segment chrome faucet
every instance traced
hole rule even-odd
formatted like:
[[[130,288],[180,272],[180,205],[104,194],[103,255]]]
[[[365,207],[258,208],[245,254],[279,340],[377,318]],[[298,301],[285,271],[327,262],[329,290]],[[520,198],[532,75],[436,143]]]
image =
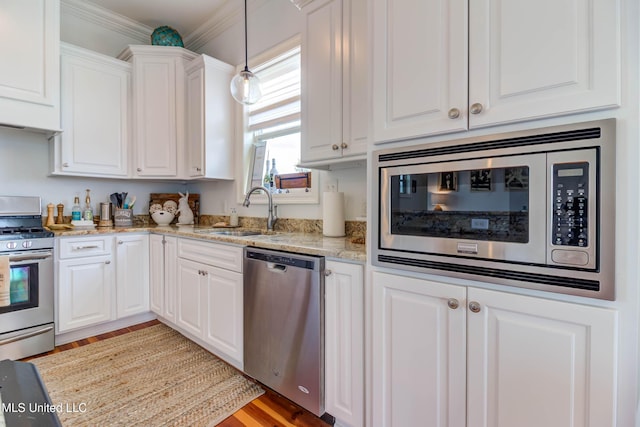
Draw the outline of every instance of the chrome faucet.
[[[245,207],[249,207],[250,203],[250,197],[253,192],[262,190],[267,195],[268,199],[268,206],[267,231],[273,231],[273,227],[278,218],[277,217],[277,206],[273,205],[272,195],[266,187],[262,186],[257,186],[250,189],[247,193],[244,200],[243,205]]]

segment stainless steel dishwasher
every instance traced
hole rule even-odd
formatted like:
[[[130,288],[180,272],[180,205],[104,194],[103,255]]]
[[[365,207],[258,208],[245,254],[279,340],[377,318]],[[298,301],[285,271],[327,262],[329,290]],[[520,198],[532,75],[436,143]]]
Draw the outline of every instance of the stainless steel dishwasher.
[[[324,409],[324,258],[248,247],[244,251],[244,369],[246,373],[260,382],[318,416],[323,416]]]

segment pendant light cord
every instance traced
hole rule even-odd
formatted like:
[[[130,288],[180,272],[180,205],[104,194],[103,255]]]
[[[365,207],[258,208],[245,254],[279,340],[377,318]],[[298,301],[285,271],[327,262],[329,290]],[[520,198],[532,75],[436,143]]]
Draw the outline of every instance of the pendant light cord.
[[[245,45],[245,71],[249,71],[248,66],[248,31],[247,26],[248,28],[247,21],[247,0],[245,0],[244,3],[244,17]]]

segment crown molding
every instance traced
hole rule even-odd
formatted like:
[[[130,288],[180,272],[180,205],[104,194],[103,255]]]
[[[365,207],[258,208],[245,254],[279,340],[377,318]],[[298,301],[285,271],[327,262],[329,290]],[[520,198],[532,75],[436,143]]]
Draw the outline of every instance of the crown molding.
[[[138,41],[143,44],[149,44],[153,29],[145,25],[119,14],[86,1],[76,0],[61,0],[61,14],[74,16],[88,22],[98,25]]]
[[[203,48],[206,44],[217,37],[244,18],[242,6],[237,1],[227,0],[213,13],[211,17],[194,31],[184,38],[185,47],[196,52]],[[268,2],[268,0],[249,0],[247,6],[249,11],[258,9]]]

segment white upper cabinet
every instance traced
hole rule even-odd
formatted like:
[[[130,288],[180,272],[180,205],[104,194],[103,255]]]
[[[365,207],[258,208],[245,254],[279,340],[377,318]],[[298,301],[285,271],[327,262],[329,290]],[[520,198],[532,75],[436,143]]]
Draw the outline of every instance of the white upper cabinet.
[[[468,33],[466,0],[407,0],[403,1],[383,0],[373,0],[373,68],[372,73],[373,129],[375,141],[399,140],[422,135],[466,130],[467,78],[467,47]]]
[[[233,115],[234,107],[229,85],[235,71],[234,67],[206,55],[201,55],[189,64],[186,69],[186,80],[187,102],[186,113],[187,141],[186,175],[190,178],[234,179],[233,158]]]
[[[605,0],[585,2],[545,0],[541,2],[482,0],[469,2],[462,0],[419,0],[396,2],[389,0],[373,0],[373,138],[375,142],[398,140],[506,123],[535,119],[617,106],[620,101],[620,77],[619,2]]]
[[[0,125],[4,125],[42,130],[52,130],[56,131],[60,129],[60,115],[59,96],[60,80],[59,57],[60,31],[60,0],[2,0],[0,35],[4,43],[0,44],[0,83]]]
[[[302,163],[312,165],[316,162],[329,163],[355,156],[364,156],[367,146],[368,118],[368,61],[367,26],[367,2],[363,0],[346,1],[338,0],[316,1],[305,7],[305,24],[302,41]]]
[[[617,1],[605,0],[582,1],[564,0],[512,0],[506,1],[485,0],[469,2],[470,51],[469,96],[470,113],[469,124],[471,128],[526,119],[533,119],[616,106],[620,104],[620,81],[619,6]]]
[[[118,57],[133,62],[134,165],[133,176],[144,178],[164,178],[179,177],[184,162],[185,140],[186,135],[185,126],[185,64],[193,59],[198,55],[183,48],[162,46],[130,46]]]
[[[107,56],[66,44],[61,45],[61,95],[62,125],[64,132],[56,137],[53,147],[52,174],[127,178],[129,173],[128,168],[130,133],[130,110],[131,64]]]

